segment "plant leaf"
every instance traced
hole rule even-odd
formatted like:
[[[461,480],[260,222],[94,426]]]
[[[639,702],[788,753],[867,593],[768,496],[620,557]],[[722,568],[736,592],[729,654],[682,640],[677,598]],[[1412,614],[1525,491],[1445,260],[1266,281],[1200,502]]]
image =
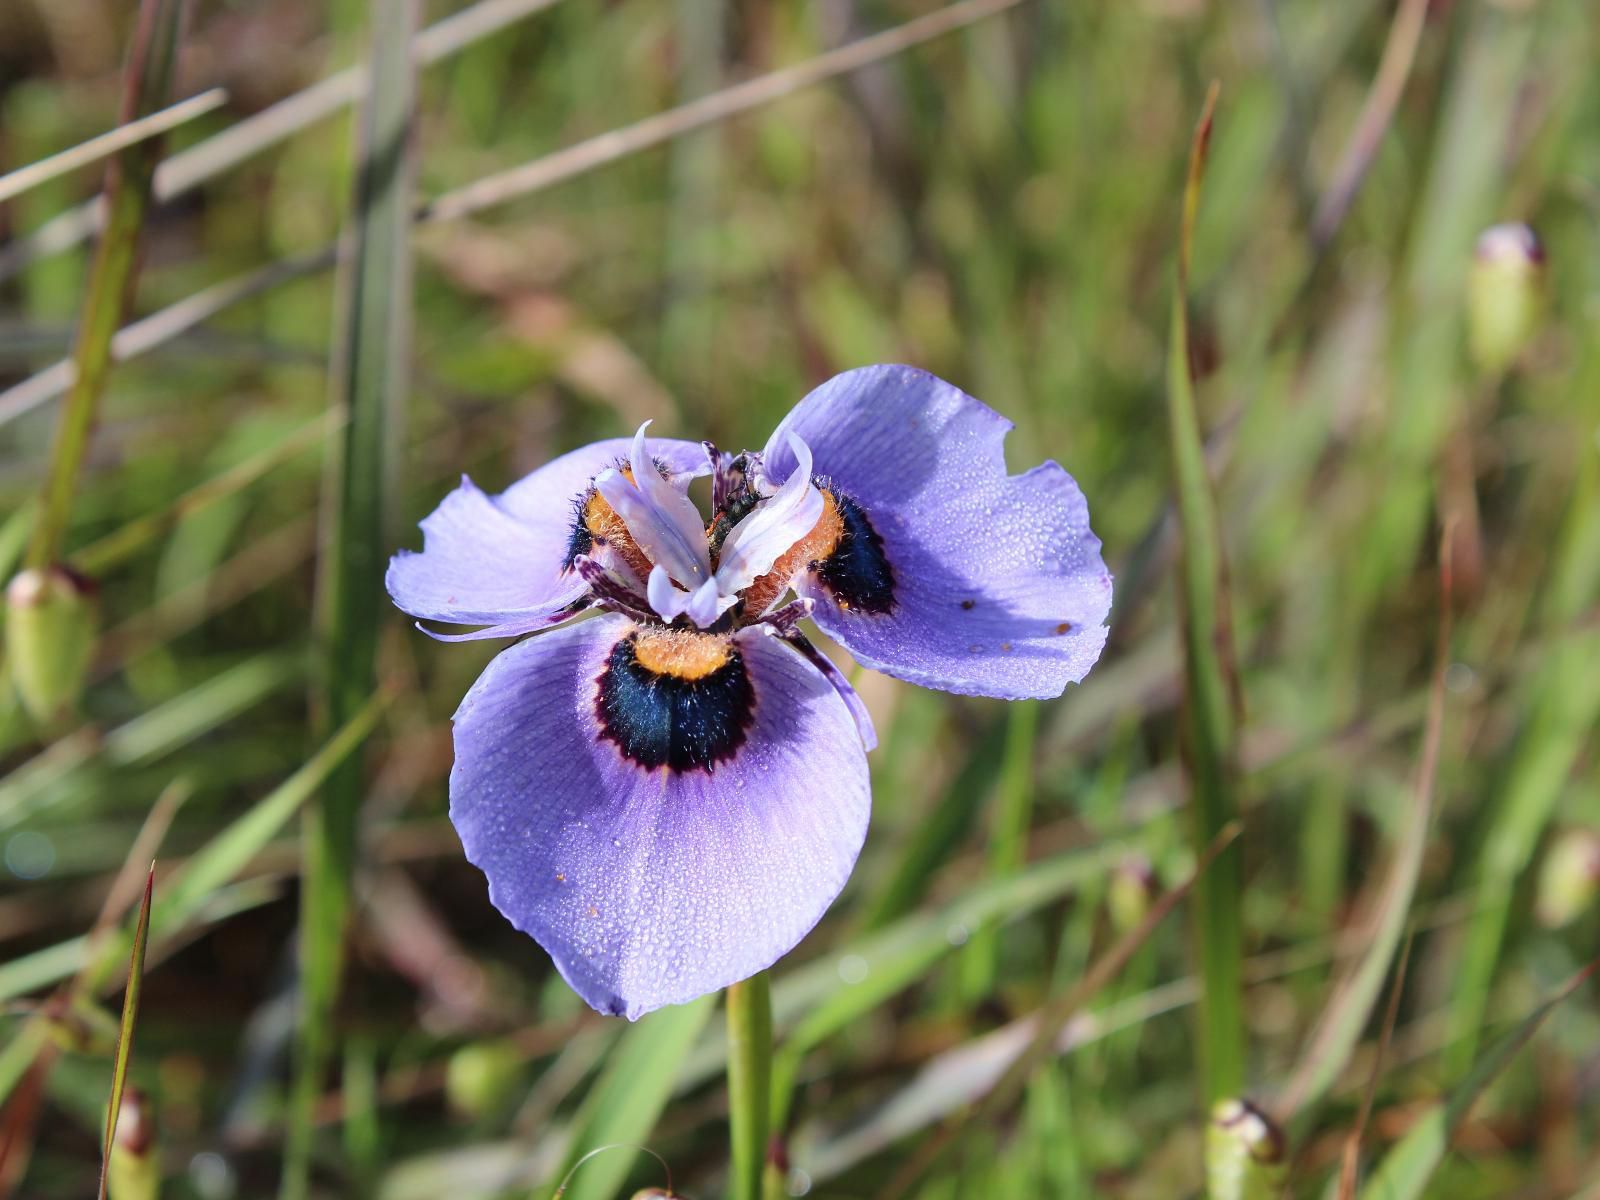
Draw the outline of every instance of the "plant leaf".
[[[138,1014],[145,957],[149,938],[154,882],[155,863],[151,863],[135,926],[127,984],[124,996],[115,1059],[112,1087],[107,1113],[98,1195],[102,1200],[106,1199],[109,1168],[122,1099],[126,1087],[134,1033]]]

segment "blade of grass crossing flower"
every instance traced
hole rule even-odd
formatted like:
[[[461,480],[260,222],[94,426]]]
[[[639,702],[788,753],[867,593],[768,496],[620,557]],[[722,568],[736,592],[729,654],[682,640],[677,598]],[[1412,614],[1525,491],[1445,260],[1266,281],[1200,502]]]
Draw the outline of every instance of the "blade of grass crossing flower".
[[[560,1169],[554,1173],[551,1200],[612,1200],[625,1180],[635,1155],[626,1152],[639,1147],[648,1138],[671,1096],[675,1079],[714,1011],[715,996],[706,996],[685,1005],[660,1008],[629,1027],[612,1050],[606,1067],[589,1092],[572,1123],[572,1137]],[[574,1171],[581,1160],[603,1146],[615,1148],[609,1153],[595,1155]]]
[[[1213,841],[1238,812],[1237,734],[1239,719],[1232,658],[1230,603],[1223,543],[1207,465],[1190,369],[1187,299],[1190,252],[1217,92],[1213,84],[1196,127],[1184,197],[1168,356],[1169,441],[1181,534],[1179,589],[1185,668],[1182,734],[1196,853]],[[1244,1053],[1241,966],[1242,954],[1241,869],[1237,850],[1227,850],[1196,885],[1194,913],[1205,990],[1199,1048],[1207,1103],[1235,1094],[1243,1083]]]
[[[1343,1071],[1367,1026],[1395,953],[1400,945],[1421,870],[1431,821],[1446,698],[1445,675],[1450,659],[1453,607],[1452,536],[1448,528],[1440,542],[1440,611],[1437,647],[1424,743],[1412,793],[1413,801],[1397,840],[1394,860],[1372,915],[1370,947],[1350,976],[1338,986],[1319,1018],[1307,1048],[1284,1093],[1278,1116],[1282,1121],[1320,1099]]]
[[[133,936],[133,943],[115,1056],[112,1086],[107,1113],[98,1194],[101,1200],[106,1200],[109,1168],[122,1100],[126,1085],[141,991],[144,962],[149,936],[155,869],[153,862],[149,870]]]
[[[382,587],[391,504],[405,419],[411,309],[410,246],[413,172],[414,36],[420,13],[420,0],[371,0],[371,86],[360,120],[352,249],[342,287],[343,307],[334,373],[334,404],[344,417],[336,450],[329,455],[324,510],[327,533],[319,569],[320,721],[325,730],[348,721],[374,687],[378,625],[385,610]],[[331,1039],[356,854],[358,813],[365,786],[362,763],[350,757],[331,772],[323,794],[305,813],[300,944],[300,1007],[295,1071],[281,1193],[288,1199],[307,1194],[315,1105]]]
[[[730,1147],[730,1200],[760,1200],[769,1129],[772,1061],[772,1009],[769,979],[765,971],[727,987],[725,997],[728,1038],[728,1086]]]
[[[26,565],[40,570],[59,560],[81,468],[112,359],[110,343],[130,307],[138,264],[138,249],[153,176],[161,151],[161,138],[151,138],[124,149],[113,160],[107,176],[108,221],[89,273],[73,356],[73,380],[55,432],[38,520],[26,556]],[[148,116],[164,106],[169,95],[187,7],[186,0],[143,0],[126,71],[122,118],[125,123]]]
[[[1466,1118],[1478,1098],[1509,1064],[1554,1008],[1570,996],[1596,971],[1596,963],[1581,971],[1518,1023],[1473,1064],[1471,1071],[1456,1086],[1445,1101],[1412,1126],[1407,1135],[1388,1152],[1360,1192],[1361,1200],[1415,1200],[1424,1195],[1430,1180],[1447,1153],[1454,1132]]]
[[[1000,781],[993,812],[989,849],[989,878],[1007,878],[1015,875],[1024,864],[1033,810],[1033,765],[1040,707],[1036,701],[1021,701],[1010,705]],[[995,991],[999,968],[999,935],[994,926],[987,924],[974,931],[962,959],[962,990],[969,1003],[979,1002]]]

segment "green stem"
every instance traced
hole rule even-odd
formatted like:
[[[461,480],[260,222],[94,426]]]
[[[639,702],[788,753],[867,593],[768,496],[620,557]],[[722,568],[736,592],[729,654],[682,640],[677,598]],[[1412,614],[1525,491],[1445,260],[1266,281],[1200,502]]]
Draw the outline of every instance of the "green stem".
[[[56,427],[39,514],[24,564],[40,570],[59,560],[78,479],[112,359],[112,341],[129,308],[137,272],[139,243],[153,177],[161,152],[161,138],[153,138],[126,149],[112,160],[106,187],[108,212],[105,230],[92,263],[73,355],[73,378]],[[184,14],[183,0],[147,0],[142,7],[137,35],[126,69],[127,87],[122,112],[124,123],[146,116],[165,105],[169,93]]]
[[[730,1200],[761,1200],[763,1169],[766,1158],[768,1136],[772,1047],[772,1021],[770,987],[766,972],[727,987],[728,1075],[730,1141],[731,1145]]]

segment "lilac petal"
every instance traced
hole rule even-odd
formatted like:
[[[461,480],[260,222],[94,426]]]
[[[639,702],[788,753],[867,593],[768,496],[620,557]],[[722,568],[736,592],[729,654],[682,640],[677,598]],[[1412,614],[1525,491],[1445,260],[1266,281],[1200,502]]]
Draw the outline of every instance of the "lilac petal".
[[[658,564],[653,567],[647,582],[647,595],[651,608],[663,621],[670,622],[682,614],[688,606],[691,595],[673,584],[665,567]]]
[[[455,717],[456,762],[450,779],[451,815],[470,860],[486,873],[494,907],[544,946],[572,987],[597,1010],[635,1018],[665,1004],[682,1003],[752,975],[783,956],[810,930],[843,887],[864,839],[869,807],[867,764],[851,716],[829,683],[789,647],[758,625],[735,635],[755,700],[744,745],[712,771],[640,768],[600,736],[596,685],[618,641],[635,627],[623,618],[607,614],[510,647],[493,660],[463,701]]]
[[[1104,648],[1112,582],[1089,524],[1087,505],[1074,480],[1053,461],[1015,477],[1007,474],[1003,445],[1011,422],[953,386],[923,371],[903,366],[873,366],[839,375],[805,397],[776,429],[764,453],[768,475],[786,479],[798,464],[787,439],[797,433],[813,450],[815,471],[858,505],[879,538],[893,578],[893,604],[887,613],[841,607],[816,572],[798,581],[797,591],[818,601],[813,619],[860,663],[911,682],[957,692],[1011,698],[1056,696],[1087,673]]]
[[[419,621],[414,623],[418,630],[436,641],[447,643],[461,643],[482,640],[496,640],[514,638],[544,629],[570,619],[587,606],[587,601],[581,598],[570,605],[553,613],[539,617],[500,624],[457,634],[443,633],[430,628]]]
[[[723,543],[717,574],[719,589],[729,594],[739,591],[770,571],[777,559],[815,526],[822,515],[824,506],[822,495],[811,482],[812,454],[803,439],[791,438],[791,449],[798,466],[772,496],[764,500],[735,526]]]
[[[396,605],[413,616],[450,623],[516,627],[558,611],[582,595],[586,587],[577,573],[566,568],[577,504],[587,492],[595,475],[620,460],[630,450],[631,440],[611,439],[574,450],[537,469],[498,497],[488,496],[466,478],[422,524],[425,548],[420,554],[403,551],[392,558],[385,583]],[[673,472],[672,486],[686,489],[692,478],[710,471],[702,445],[655,438],[648,445],[649,453]]]
[[[733,595],[723,596],[719,594],[719,584],[715,578],[710,578],[692,593],[685,607],[685,612],[698,627],[704,629],[713,625],[723,612],[737,602],[737,597]]]
[[[635,436],[631,455],[632,483],[618,471],[603,472],[594,484],[623,520],[635,541],[652,562],[666,567],[673,578],[690,589],[698,586],[711,575],[704,523],[693,502],[659,476],[645,449],[645,422]]]

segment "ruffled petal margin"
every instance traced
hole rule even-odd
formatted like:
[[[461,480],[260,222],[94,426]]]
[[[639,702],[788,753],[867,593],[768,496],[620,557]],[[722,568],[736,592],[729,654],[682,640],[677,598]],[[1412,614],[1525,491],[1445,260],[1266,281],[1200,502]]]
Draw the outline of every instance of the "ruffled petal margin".
[[[874,366],[840,374],[806,396],[775,430],[763,455],[768,476],[785,480],[796,467],[789,440],[795,434],[811,446],[817,478],[858,506],[880,543],[892,601],[873,611],[842,598],[822,572],[810,571],[795,582],[798,592],[817,601],[813,619],[864,665],[926,687],[1013,699],[1054,697],[1086,675],[1104,648],[1113,587],[1079,487],[1059,465],[1048,461],[1016,477],[1007,473],[1003,441],[1013,425],[990,407],[927,372],[905,366]]]
[[[487,876],[491,901],[512,923],[540,942],[572,987],[597,1010],[634,1019],[662,1005],[685,1002],[752,975],[787,953],[816,923],[844,886],[864,840],[870,806],[867,766],[854,718],[831,683],[767,626],[751,626],[733,635],[753,696],[746,736],[736,752],[710,770],[639,766],[602,734],[598,682],[634,624],[619,615],[603,615],[512,646],[495,658],[464,699],[455,717],[456,762],[450,780],[451,816],[468,856]]]

